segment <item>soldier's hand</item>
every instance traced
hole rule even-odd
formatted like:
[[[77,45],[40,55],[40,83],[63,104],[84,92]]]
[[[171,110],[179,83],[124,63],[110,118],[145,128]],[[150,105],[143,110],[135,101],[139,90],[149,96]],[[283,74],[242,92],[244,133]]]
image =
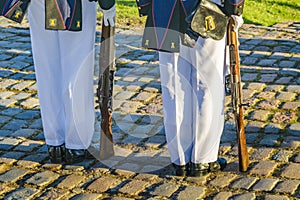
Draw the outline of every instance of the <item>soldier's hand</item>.
[[[109,9],[105,10],[100,7],[100,11],[101,9],[103,13],[103,17],[104,25],[106,26],[111,25],[109,26],[113,26],[115,25],[114,18],[115,20],[116,11],[116,7],[115,5],[113,6]]]
[[[238,32],[238,29],[243,25],[244,21],[241,14],[240,16],[235,15],[230,16],[233,18],[235,22],[234,31],[237,32]]]

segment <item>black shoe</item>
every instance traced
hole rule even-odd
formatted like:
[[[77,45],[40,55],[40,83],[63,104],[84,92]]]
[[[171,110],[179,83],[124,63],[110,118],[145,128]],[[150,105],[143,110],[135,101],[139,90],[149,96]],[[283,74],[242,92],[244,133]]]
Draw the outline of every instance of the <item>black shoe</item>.
[[[65,156],[65,160],[66,164],[73,164],[81,162],[86,158],[86,149],[68,149],[66,148]]]
[[[189,172],[188,176],[195,177],[199,177],[205,175],[209,172],[209,164],[207,163],[201,164],[203,163],[192,163],[191,161],[190,165]]]
[[[218,158],[217,161],[209,163],[209,171],[211,172],[215,172],[224,170],[227,165],[227,160],[224,158]]]
[[[58,164],[62,163],[64,160],[65,152],[66,148],[65,150],[65,145],[63,144],[59,146],[54,146],[48,145],[48,152],[50,157],[50,161],[53,163]]]
[[[175,172],[176,176],[186,176],[188,173],[188,164],[184,165],[177,165],[173,163],[173,167],[175,168]]]

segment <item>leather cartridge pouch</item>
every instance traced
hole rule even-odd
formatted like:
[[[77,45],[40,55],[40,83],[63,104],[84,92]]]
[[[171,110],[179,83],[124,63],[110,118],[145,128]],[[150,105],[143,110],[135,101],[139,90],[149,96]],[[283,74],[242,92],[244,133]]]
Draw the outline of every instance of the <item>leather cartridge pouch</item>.
[[[6,0],[1,0],[0,7],[1,16],[3,16],[7,18],[16,22],[21,23],[24,17],[30,2],[30,0],[10,0],[4,1]]]
[[[224,36],[226,32],[229,19],[229,17],[225,15],[218,5],[208,0],[202,0],[195,10],[191,15],[186,18],[186,20],[190,25],[188,29],[187,33],[191,38],[196,39],[195,36],[200,36],[204,38],[211,38],[215,40],[221,40]]]

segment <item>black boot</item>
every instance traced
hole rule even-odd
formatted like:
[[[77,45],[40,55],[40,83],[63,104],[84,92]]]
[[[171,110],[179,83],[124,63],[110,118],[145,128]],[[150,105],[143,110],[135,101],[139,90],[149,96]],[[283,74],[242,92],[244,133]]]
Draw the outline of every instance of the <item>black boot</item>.
[[[209,163],[209,171],[212,172],[220,171],[221,169],[221,171],[224,170],[227,165],[227,160],[224,158],[218,158],[217,161]]]
[[[61,164],[64,160],[65,152],[65,145],[63,144],[59,146],[54,146],[48,145],[48,151],[50,158],[51,163]]]
[[[188,168],[189,170],[188,164],[184,165],[177,165],[173,163],[173,167],[175,168],[175,172],[176,176],[186,176],[188,173]]]
[[[189,176],[193,177],[197,177],[205,175],[209,172],[209,164],[207,163],[191,163],[193,162],[190,163]]]
[[[86,158],[87,152],[86,154],[87,150],[85,149],[66,149],[65,156],[65,160],[66,164],[72,164],[81,162]]]

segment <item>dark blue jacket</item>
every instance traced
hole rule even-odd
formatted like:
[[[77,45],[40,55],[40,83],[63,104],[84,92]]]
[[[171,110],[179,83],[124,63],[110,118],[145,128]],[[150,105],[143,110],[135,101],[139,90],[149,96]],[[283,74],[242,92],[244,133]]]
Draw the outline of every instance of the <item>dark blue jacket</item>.
[[[55,30],[61,30],[78,31],[82,30],[82,0],[42,0],[45,1],[45,12],[46,19],[44,19],[46,23],[46,29]],[[21,23],[22,20],[30,2],[30,0],[0,0],[0,15],[17,22]],[[115,4],[115,0],[98,0],[98,2],[102,8],[106,10],[110,8]]]
[[[82,30],[82,0],[47,0],[45,1],[46,13],[46,29],[61,30],[79,31]],[[110,8],[115,4],[115,0],[98,0],[99,5],[100,3],[101,8],[105,9],[105,10]]]
[[[139,9],[141,15],[148,15],[147,19],[142,42],[142,46],[146,48],[154,49],[164,51],[177,52],[179,51],[180,37],[182,38],[187,28],[187,24],[185,19],[192,11],[194,7],[199,0],[141,0],[137,0],[138,5]]]
[[[27,10],[30,0],[0,0],[0,16],[3,16],[16,22],[21,23],[21,22],[23,19]]]
[[[60,30],[81,31],[82,29],[82,9],[81,0],[45,0],[45,10],[46,22],[45,20],[46,29],[53,30]]]

